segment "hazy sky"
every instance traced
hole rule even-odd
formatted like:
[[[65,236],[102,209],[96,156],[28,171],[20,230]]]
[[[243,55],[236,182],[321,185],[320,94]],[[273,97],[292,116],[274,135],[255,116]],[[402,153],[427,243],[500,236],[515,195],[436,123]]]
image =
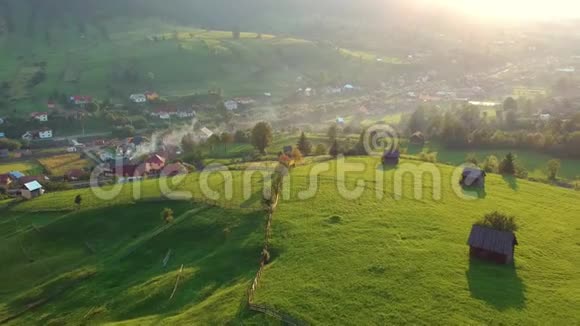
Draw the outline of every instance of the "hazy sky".
[[[563,18],[580,18],[580,0],[422,0],[425,2],[433,4],[442,5],[487,18],[495,18],[499,19],[514,18],[527,20]]]

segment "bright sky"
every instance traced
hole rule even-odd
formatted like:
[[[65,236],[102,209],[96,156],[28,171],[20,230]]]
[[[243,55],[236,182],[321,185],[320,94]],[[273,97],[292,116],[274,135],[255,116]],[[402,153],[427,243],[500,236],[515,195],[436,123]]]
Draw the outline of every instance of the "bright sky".
[[[497,18],[501,19],[510,18],[514,18],[528,20],[563,18],[580,18],[580,0],[423,0],[435,4],[442,4],[457,9],[469,12],[469,13],[488,18]]]

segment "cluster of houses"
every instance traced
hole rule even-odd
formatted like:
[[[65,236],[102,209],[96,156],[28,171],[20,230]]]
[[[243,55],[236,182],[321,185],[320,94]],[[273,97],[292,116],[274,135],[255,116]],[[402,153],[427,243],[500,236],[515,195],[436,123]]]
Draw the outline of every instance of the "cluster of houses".
[[[191,109],[185,109],[165,108],[154,109],[150,114],[150,116],[159,118],[160,119],[165,120],[173,118],[177,118],[182,119],[195,117],[197,114],[195,110]]]
[[[166,157],[159,154],[153,154],[143,161],[126,159],[120,160],[110,160],[105,167],[105,175],[113,177],[116,177],[119,183],[131,182],[132,181],[139,180],[145,177],[170,177],[188,173],[188,169],[183,164],[178,162],[174,163],[168,163],[168,159]]]
[[[42,175],[36,176],[27,176],[23,173],[19,171],[12,171],[5,174],[0,174],[0,188],[6,191],[11,191],[17,194],[26,199],[31,199],[40,196],[44,193],[44,189],[41,182],[46,182],[51,180],[47,177]]]
[[[319,90],[309,87],[304,88],[300,88],[296,90],[296,94],[301,96],[308,97],[312,97],[320,94],[327,95],[337,95],[350,93],[356,91],[361,90],[361,88],[357,86],[350,84],[346,84],[342,86],[330,86],[324,87]]]
[[[139,104],[155,102],[155,101],[159,100],[160,97],[158,93],[148,91],[148,92],[132,94],[130,95],[129,100],[133,103]]]
[[[252,98],[248,97],[238,97],[231,99],[224,102],[224,105],[228,111],[235,111],[243,107],[247,108],[255,104],[256,102],[257,101]],[[264,95],[267,97],[271,97],[271,93],[265,93]]]

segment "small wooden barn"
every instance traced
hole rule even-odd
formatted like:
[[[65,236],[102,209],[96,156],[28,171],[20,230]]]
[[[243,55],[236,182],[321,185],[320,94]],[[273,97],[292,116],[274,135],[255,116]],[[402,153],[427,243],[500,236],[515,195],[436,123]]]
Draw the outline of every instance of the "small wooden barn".
[[[22,197],[28,200],[38,197],[44,194],[44,190],[41,184],[37,181],[33,181],[28,183],[24,184],[20,190],[20,193]]]
[[[473,225],[468,241],[468,245],[470,246],[470,256],[473,257],[495,262],[499,264],[508,264],[513,262],[514,258],[515,247],[518,243],[515,235],[513,232],[497,230],[477,225]]]
[[[462,176],[460,181],[460,185],[464,187],[484,188],[485,184],[486,172],[480,169],[476,168],[465,168],[462,173]]]
[[[399,150],[390,151],[388,150],[386,151],[385,151],[382,157],[382,161],[383,165],[398,165],[400,160],[400,154]]]
[[[415,132],[410,136],[409,140],[411,144],[421,145],[425,143],[425,137],[422,132]]]

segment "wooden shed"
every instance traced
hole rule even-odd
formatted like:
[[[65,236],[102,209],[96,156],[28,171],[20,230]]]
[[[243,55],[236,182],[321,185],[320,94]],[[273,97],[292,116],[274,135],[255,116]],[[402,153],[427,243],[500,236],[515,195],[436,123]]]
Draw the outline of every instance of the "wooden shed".
[[[480,169],[476,168],[465,168],[462,173],[462,176],[460,181],[460,185],[464,187],[484,188],[485,184],[486,172]]]
[[[470,256],[473,257],[495,262],[499,264],[508,264],[513,262],[514,258],[515,247],[518,243],[515,235],[513,232],[497,230],[477,225],[473,225],[468,241],[468,245],[470,246]]]
[[[20,191],[22,197],[29,200],[40,196],[44,194],[44,190],[42,186],[39,182],[35,181],[33,181],[23,185]]]
[[[425,143],[425,137],[422,132],[419,131],[414,133],[410,136],[409,140],[411,144],[421,145]]]
[[[400,153],[397,149],[393,151],[385,151],[382,157],[382,161],[383,165],[398,165],[400,160]]]

